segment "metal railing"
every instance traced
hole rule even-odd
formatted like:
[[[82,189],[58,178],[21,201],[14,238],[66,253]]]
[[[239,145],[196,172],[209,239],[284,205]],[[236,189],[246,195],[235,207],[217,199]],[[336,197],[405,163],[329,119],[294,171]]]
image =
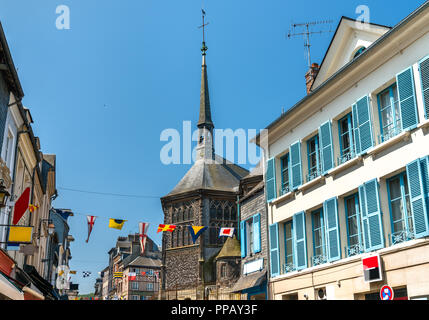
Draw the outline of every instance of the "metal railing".
[[[352,150],[351,150],[346,153],[345,153],[337,158],[337,166],[338,166],[352,159],[356,156],[355,152]]]
[[[359,244],[350,245],[352,246],[347,246],[346,245],[345,250],[347,257],[349,257],[354,256],[360,254],[364,252],[364,248],[362,244],[358,243]]]
[[[312,257],[312,265],[315,266],[320,265],[326,263],[327,263],[327,256],[325,255],[317,255]]]
[[[281,196],[290,192],[291,191],[289,185],[285,185],[287,186],[282,186],[279,191],[280,195]]]
[[[308,174],[307,175],[307,182],[309,182],[320,176],[322,171],[321,168],[320,164],[319,166],[315,168]]]
[[[378,138],[378,140],[379,144],[380,144],[388,140],[401,133],[402,132],[402,128],[398,127],[394,127],[394,128],[389,129],[385,132],[384,133],[379,135]],[[385,128],[384,130],[386,130]]]
[[[281,269],[281,273],[283,274],[291,272],[296,270],[296,266],[292,263],[284,263],[286,264],[282,264]]]
[[[391,245],[399,244],[400,243],[414,239],[415,239],[415,234],[412,232],[407,230],[403,230],[391,234],[390,237]]]

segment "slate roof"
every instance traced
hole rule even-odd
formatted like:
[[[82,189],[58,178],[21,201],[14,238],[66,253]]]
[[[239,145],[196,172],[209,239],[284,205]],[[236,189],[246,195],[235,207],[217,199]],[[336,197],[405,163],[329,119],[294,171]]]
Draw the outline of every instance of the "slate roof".
[[[207,190],[211,190],[233,192],[238,191],[239,181],[249,173],[247,170],[226,160],[223,158],[216,155],[216,161],[205,159],[197,160],[187,173],[166,197],[200,189]]]

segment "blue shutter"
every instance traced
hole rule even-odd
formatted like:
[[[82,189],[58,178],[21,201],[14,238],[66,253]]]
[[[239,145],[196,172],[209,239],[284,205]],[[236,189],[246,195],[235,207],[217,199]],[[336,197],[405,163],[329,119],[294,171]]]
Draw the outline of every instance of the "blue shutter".
[[[304,211],[298,213],[293,216],[293,242],[295,246],[294,255],[294,262],[296,266],[296,270],[299,270],[307,268],[307,251],[306,236],[305,213]]]
[[[372,180],[367,182],[359,188],[359,194],[362,211],[362,220],[364,235],[364,243],[366,252],[384,248],[384,239],[382,223],[379,194],[378,187],[378,183],[376,179]]]
[[[425,197],[426,205],[426,209],[428,216],[428,220],[429,218],[429,155],[425,157],[420,159],[420,162],[422,175],[423,189]]]
[[[420,159],[416,159],[418,160],[413,161],[406,166],[411,206],[411,210],[413,217],[413,224],[415,236],[417,238],[423,237],[429,235],[429,229],[427,211],[424,190],[422,173]]]
[[[278,223],[276,223],[269,226],[270,248],[270,256],[271,276],[273,277],[278,276],[280,273],[280,265],[279,248],[278,227]]]
[[[261,250],[261,228],[260,219],[260,215],[259,213],[253,216],[253,239],[254,253],[260,252]]]
[[[352,107],[352,116],[353,134],[355,142],[354,145],[354,150],[356,155],[358,155],[361,153],[360,150],[360,146],[359,131],[357,115],[357,106],[355,103]]]
[[[334,167],[333,147],[332,136],[332,126],[330,121],[327,121],[319,127],[319,134],[320,142],[322,169],[324,175],[325,173]]]
[[[292,190],[296,190],[301,184],[302,186],[302,171],[301,150],[301,145],[300,141],[298,141],[290,146],[290,153],[291,173],[290,171],[291,177],[291,182],[292,182],[291,186]]]
[[[276,190],[276,163],[275,158],[272,158],[268,160],[267,165],[266,177],[267,185],[267,200],[268,202],[276,198],[277,195]]]
[[[400,111],[401,117],[401,122],[402,130],[406,130],[411,129],[416,127],[418,122],[418,114],[414,85],[413,72],[411,66],[404,71],[400,73],[396,76],[398,89]]]
[[[360,147],[359,146],[360,153],[364,153],[368,150],[373,146],[373,137],[372,128],[370,107],[369,100],[368,96],[366,96],[357,101],[355,109],[356,117],[356,121],[358,132]]]
[[[266,180],[267,198],[267,202],[271,201],[277,197],[276,192],[276,181],[275,162],[275,158],[272,158],[267,161]]]
[[[426,119],[429,119],[429,57],[427,57],[420,61],[419,65],[421,80],[422,85],[423,99]]]
[[[246,233],[246,221],[241,221],[240,224],[240,241],[241,253],[241,257],[243,258],[245,257],[247,252]]]
[[[338,208],[337,198],[332,198],[325,201],[323,205],[324,218],[325,222],[326,230],[326,236],[328,256],[328,260],[329,262],[337,260],[341,258],[340,233],[339,227]]]
[[[359,196],[360,214],[362,225],[363,231],[362,229],[363,237],[363,241],[365,252],[370,251],[370,250],[369,229],[367,216],[366,211],[366,204],[365,189],[364,185],[363,185],[359,187]]]

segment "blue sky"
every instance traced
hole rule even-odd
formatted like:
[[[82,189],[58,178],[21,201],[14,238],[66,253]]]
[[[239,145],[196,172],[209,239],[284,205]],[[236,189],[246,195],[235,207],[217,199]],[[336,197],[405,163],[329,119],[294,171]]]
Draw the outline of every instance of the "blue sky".
[[[58,208],[70,208],[78,214],[68,219],[75,240],[71,245],[72,259],[70,265],[79,274],[72,276],[72,282],[80,284],[80,294],[93,292],[96,274],[109,264],[107,252],[114,245],[117,237],[138,231],[138,221],[150,222],[149,236],[160,244],[162,234],[156,234],[156,226],[164,221],[159,197],[166,195],[189,169],[190,165],[163,165],[160,160],[160,151],[165,142],[160,141],[160,133],[169,127],[182,131],[182,121],[190,120],[194,129],[198,116],[201,69],[201,1],[153,0],[0,0],[0,17],[25,94],[24,105],[30,109],[34,120],[33,130],[41,138],[42,152],[57,154],[57,186],[59,194],[53,205]],[[369,6],[371,22],[394,26],[425,1],[415,0],[395,2],[380,0],[364,1],[204,0],[208,24],[206,36],[209,85],[213,120],[216,128],[262,129],[305,95],[305,74],[307,67],[302,38],[286,39],[291,24],[318,20],[333,20],[332,31],[336,27],[342,15],[357,19],[356,9],[360,4]],[[312,62],[321,62],[333,34],[326,33],[312,37]],[[71,30],[56,30],[56,8],[60,5],[70,6]],[[152,196],[148,198],[120,197],[68,191],[60,188],[68,188],[106,193]],[[89,243],[85,243],[87,232],[85,214],[98,215]],[[128,219],[121,231],[108,228],[108,218]],[[92,277],[82,279],[82,271],[92,271]],[[318,29],[328,30],[330,26],[322,26]]]

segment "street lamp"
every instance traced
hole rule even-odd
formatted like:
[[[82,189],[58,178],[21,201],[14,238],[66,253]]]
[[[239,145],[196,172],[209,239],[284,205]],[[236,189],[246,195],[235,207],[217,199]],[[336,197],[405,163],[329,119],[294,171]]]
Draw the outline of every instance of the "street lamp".
[[[0,208],[5,207],[6,205],[7,199],[10,195],[10,194],[6,189],[4,185],[4,180],[2,179],[0,179]]]

